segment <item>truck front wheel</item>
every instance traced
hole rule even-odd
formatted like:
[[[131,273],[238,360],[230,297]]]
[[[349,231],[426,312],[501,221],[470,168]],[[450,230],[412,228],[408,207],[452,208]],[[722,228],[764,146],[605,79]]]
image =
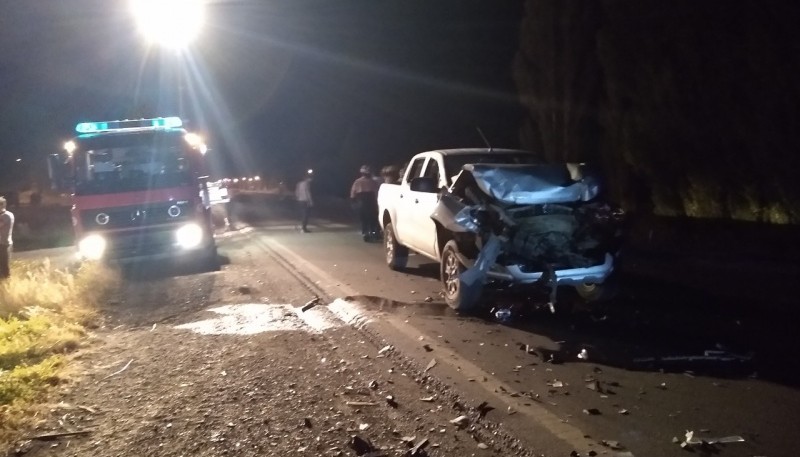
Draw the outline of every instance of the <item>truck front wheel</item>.
[[[458,244],[454,240],[449,240],[443,248],[441,262],[440,266],[441,278],[444,288],[444,297],[447,304],[452,308],[458,312],[466,312],[472,310],[478,302],[482,293],[483,284],[476,284],[469,286],[462,281],[461,275],[466,269],[460,259]]]
[[[396,237],[391,223],[387,223],[384,228],[384,243],[386,255],[386,262],[390,269],[397,271],[406,267],[409,253],[408,248],[399,243]]]

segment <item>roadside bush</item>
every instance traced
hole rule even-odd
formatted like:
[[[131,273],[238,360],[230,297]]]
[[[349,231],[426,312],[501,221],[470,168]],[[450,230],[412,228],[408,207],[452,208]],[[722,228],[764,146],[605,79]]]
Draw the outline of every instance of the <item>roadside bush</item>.
[[[47,260],[34,262],[15,262],[12,266],[12,278],[0,284],[0,454],[12,438],[15,431],[28,424],[32,415],[28,413],[44,395],[50,387],[59,383],[65,376],[65,355],[78,348],[86,335],[85,327],[91,324],[96,315],[96,307],[118,284],[116,274],[99,264],[85,264],[73,271],[56,270]]]

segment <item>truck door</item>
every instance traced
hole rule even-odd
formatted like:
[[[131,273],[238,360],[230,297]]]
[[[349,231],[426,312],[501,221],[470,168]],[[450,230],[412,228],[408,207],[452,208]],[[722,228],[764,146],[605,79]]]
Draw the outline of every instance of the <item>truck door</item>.
[[[411,239],[414,247],[422,253],[432,258],[436,258],[436,230],[434,221],[430,217],[438,203],[439,193],[409,191],[410,196],[409,203],[412,208],[409,215],[409,221],[413,228]],[[422,177],[433,178],[437,183],[441,182],[439,166],[435,157],[428,157]]]
[[[396,209],[395,230],[398,238],[403,244],[416,249],[413,238],[415,229],[412,221],[414,205],[410,190],[409,183],[411,179],[421,176],[426,158],[420,157],[410,163],[405,177],[400,186]]]

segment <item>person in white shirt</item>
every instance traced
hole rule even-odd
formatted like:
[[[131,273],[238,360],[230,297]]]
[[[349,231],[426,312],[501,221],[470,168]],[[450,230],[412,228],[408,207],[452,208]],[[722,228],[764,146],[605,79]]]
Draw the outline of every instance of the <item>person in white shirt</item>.
[[[306,175],[297,185],[295,191],[295,195],[299,209],[301,224],[301,232],[308,233],[310,232],[307,226],[310,215],[311,208],[313,207],[313,200],[311,190],[311,183],[313,176],[313,171],[309,169]]]
[[[371,170],[366,164],[360,168],[361,176],[355,180],[351,188],[350,198],[356,205],[358,209],[364,241],[370,241],[377,240],[379,236],[377,195],[380,185],[372,176]]]
[[[0,280],[5,279],[10,277],[10,264],[11,250],[13,243],[12,236],[14,221],[14,214],[7,210],[7,200],[0,195]]]

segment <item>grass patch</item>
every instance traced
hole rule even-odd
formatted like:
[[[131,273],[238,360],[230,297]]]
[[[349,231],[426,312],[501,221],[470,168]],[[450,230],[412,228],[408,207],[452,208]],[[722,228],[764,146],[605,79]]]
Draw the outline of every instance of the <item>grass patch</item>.
[[[102,265],[86,263],[73,272],[54,269],[48,260],[33,262],[15,262],[12,266],[12,278],[0,284],[0,450],[6,448],[13,438],[15,431],[29,424],[33,417],[30,413],[38,401],[43,399],[48,389],[63,380],[66,366],[64,355],[78,348],[86,334],[85,328],[91,324],[96,316],[97,305],[118,285],[117,276]]]

